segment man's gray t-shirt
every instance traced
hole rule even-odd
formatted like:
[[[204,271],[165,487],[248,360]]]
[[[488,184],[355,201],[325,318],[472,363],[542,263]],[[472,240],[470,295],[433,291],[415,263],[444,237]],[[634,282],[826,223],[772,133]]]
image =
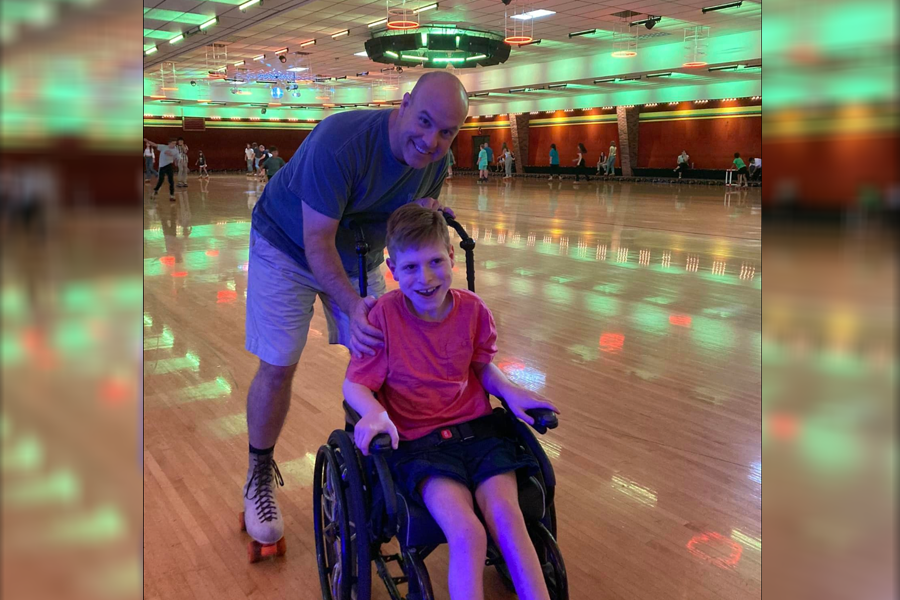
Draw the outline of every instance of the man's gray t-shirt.
[[[447,157],[422,169],[414,169],[399,162],[391,152],[388,129],[391,110],[359,111],[337,113],[325,119],[311,132],[291,159],[269,182],[253,211],[252,228],[304,268],[311,270],[304,253],[302,203],[323,215],[341,221],[336,238],[336,246],[344,268],[352,277],[358,274],[355,235],[347,224],[351,219],[361,225],[370,248],[367,258],[367,271],[382,264],[388,218],[394,210],[419,198],[438,198],[447,169]]]

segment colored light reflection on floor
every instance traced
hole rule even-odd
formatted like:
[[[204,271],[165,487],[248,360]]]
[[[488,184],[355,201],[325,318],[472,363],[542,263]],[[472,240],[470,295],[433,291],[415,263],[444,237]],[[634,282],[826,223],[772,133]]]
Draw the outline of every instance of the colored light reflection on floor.
[[[189,352],[183,357],[164,359],[153,361],[145,361],[144,365],[145,369],[144,372],[145,376],[165,374],[183,370],[186,370],[195,372],[199,371],[200,363],[200,358],[192,352]]]
[[[307,452],[304,456],[281,463],[279,463],[279,470],[283,473],[285,482],[285,487],[289,489],[293,487],[307,487],[312,484],[316,457],[314,454]]]
[[[764,421],[764,430],[768,430],[768,432],[773,438],[781,440],[791,440],[795,439],[800,428],[798,419],[796,415],[784,413],[772,413]]]
[[[31,507],[62,504],[66,505],[74,503],[81,497],[82,490],[81,485],[74,473],[67,469],[59,469],[39,479],[29,479],[24,481],[10,482],[5,483],[3,487],[2,499],[4,506],[15,508],[20,507]]]
[[[232,290],[219,290],[217,293],[217,304],[233,303],[237,298],[237,292]]]
[[[681,327],[690,328],[692,320],[689,315],[673,314],[669,316],[669,323],[673,325]]]
[[[633,499],[646,506],[655,507],[657,503],[657,494],[651,489],[641,486],[634,482],[623,477],[617,476],[613,476],[611,482],[613,489]]]
[[[685,546],[691,554],[718,567],[725,569],[731,569],[739,562],[742,555],[743,547],[738,543],[715,532],[710,531],[694,535]]]
[[[748,478],[758,484],[761,484],[761,461],[754,461],[750,466],[750,472]]]
[[[243,411],[237,413],[216,419],[206,425],[217,438],[224,439],[239,436],[244,436],[247,434],[246,413]]]
[[[625,339],[624,335],[616,333],[604,333],[600,336],[599,347],[601,351],[609,353],[617,353],[622,350]]]
[[[619,315],[620,306],[620,302],[617,298],[601,294],[591,293],[586,293],[584,297],[587,310],[592,313],[606,317],[613,317]]]
[[[761,552],[761,539],[747,534],[734,528],[731,533],[731,539],[741,545],[745,550],[753,550],[757,552]]]
[[[39,468],[43,462],[45,457],[45,453],[43,445],[37,437],[32,435],[23,435],[11,448],[5,449],[0,460],[0,464],[4,473],[8,471],[27,471]]]
[[[144,351],[162,349],[169,349],[173,347],[175,338],[171,330],[168,325],[164,325],[163,330],[159,335],[153,336],[145,336],[144,338],[143,347]]]
[[[232,386],[221,376],[213,380],[182,389],[179,393],[180,397],[188,401],[194,401],[224,397],[232,394]]]
[[[506,361],[498,364],[498,366],[507,376],[511,381],[527,389],[534,391],[539,391],[544,388],[546,381],[546,374],[539,370],[527,366],[520,362],[514,361]]]

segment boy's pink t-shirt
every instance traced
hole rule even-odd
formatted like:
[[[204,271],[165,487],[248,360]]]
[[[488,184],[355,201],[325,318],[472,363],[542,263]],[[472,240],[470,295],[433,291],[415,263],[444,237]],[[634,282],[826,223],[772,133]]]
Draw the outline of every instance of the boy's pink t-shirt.
[[[397,428],[402,441],[414,440],[427,434],[439,427],[462,423],[491,413],[492,409],[486,393],[472,368],[473,363],[489,364],[496,353],[496,331],[491,312],[478,296],[465,290],[450,289],[454,306],[442,322],[428,322],[413,314],[399,289],[383,295],[369,313],[369,322],[384,333],[384,345],[374,355],[351,359],[347,373],[348,380],[373,390]]]

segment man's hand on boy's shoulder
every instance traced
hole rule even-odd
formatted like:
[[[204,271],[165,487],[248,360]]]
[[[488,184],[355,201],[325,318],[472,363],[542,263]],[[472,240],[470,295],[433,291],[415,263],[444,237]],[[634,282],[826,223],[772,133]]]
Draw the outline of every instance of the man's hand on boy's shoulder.
[[[546,398],[540,394],[515,385],[513,389],[507,390],[503,397],[510,409],[516,417],[530,425],[534,423],[533,418],[526,414],[524,411],[537,408],[548,409],[559,415],[559,410]]]
[[[377,299],[373,295],[359,300],[350,316],[350,326],[351,332],[350,349],[351,355],[355,358],[361,358],[365,355],[372,356],[383,346],[383,332],[370,323],[369,312],[377,303]]]

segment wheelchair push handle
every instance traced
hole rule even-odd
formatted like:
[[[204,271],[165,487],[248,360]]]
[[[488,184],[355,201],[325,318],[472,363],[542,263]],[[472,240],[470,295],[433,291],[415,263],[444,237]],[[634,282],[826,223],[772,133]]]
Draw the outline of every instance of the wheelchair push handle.
[[[392,451],[392,444],[390,436],[387,434],[379,434],[374,437],[370,443],[369,450],[370,454],[384,454]]]

